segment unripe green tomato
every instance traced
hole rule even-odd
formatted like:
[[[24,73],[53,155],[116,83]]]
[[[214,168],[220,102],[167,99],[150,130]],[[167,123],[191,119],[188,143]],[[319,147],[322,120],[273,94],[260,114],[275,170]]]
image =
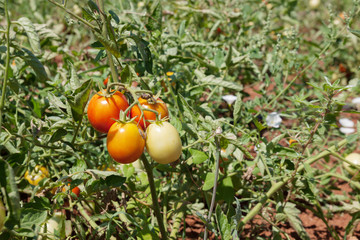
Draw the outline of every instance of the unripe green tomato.
[[[168,122],[161,122],[155,123],[150,124],[146,130],[146,147],[147,151],[153,160],[161,164],[167,164],[178,160],[182,152],[182,145],[180,137],[178,132],[175,127]]]
[[[4,226],[6,215],[5,207],[4,206],[2,201],[0,199],[0,232],[1,232]]]
[[[348,172],[349,174],[353,176],[354,179],[360,180],[360,171],[346,162],[343,162],[344,169],[345,168]],[[360,154],[356,153],[352,153],[348,155],[347,155],[345,159],[360,167]]]

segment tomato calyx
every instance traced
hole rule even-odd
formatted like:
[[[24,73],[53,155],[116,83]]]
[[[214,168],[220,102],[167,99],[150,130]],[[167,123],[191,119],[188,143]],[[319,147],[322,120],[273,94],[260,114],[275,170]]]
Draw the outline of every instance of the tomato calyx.
[[[126,89],[126,87],[125,85],[121,83],[116,82],[108,85],[107,86],[104,90],[97,93],[100,96],[107,98],[109,98],[118,91],[121,91],[119,92],[124,93]],[[115,89],[113,90],[111,89],[115,87]]]

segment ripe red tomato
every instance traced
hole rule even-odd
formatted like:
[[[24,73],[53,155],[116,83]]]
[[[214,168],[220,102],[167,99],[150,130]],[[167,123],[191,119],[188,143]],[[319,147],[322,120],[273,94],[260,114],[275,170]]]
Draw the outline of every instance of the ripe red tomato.
[[[125,96],[121,92],[117,91],[112,96],[108,97],[101,96],[96,94],[92,97],[89,103],[87,112],[88,118],[91,124],[96,130],[100,132],[107,133],[111,126],[116,121],[113,119],[119,119],[119,114],[121,110],[125,111],[129,106],[129,104]],[[100,94],[104,94],[105,90],[98,92]]]
[[[145,145],[144,132],[138,127],[136,123],[132,122],[127,123],[115,122],[109,130],[107,137],[107,149],[111,157],[117,162],[125,164],[134,162],[141,156],[144,150]]]
[[[141,113],[140,109],[138,105],[133,106],[130,111],[131,113],[131,118],[136,117],[135,122],[139,123],[140,126],[145,130],[149,124],[152,122],[148,120],[151,120],[153,121],[156,120],[156,114],[153,112],[144,110],[143,112],[144,114],[142,118],[140,120]],[[155,104],[149,104],[147,100],[140,97],[138,100],[140,104],[143,108],[148,109],[154,110],[158,112],[162,119],[169,116],[169,113],[166,104],[159,98],[157,99]],[[146,125],[146,127],[144,123],[144,119],[145,119]]]

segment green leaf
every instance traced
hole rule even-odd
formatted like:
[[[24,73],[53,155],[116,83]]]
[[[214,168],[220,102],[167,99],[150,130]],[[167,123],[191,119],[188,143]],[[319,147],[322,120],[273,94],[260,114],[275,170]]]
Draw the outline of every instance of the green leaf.
[[[81,159],[77,159],[77,160],[74,166],[71,167],[69,171],[72,175],[72,173],[82,172],[86,170],[87,168],[86,162],[85,161]]]
[[[232,235],[233,239],[239,239],[237,228],[238,224],[239,224],[242,217],[242,214],[240,202],[237,198],[235,198],[236,204],[235,214],[231,217],[231,223]]]
[[[39,79],[40,81],[44,81],[48,80],[48,78],[47,74],[43,65],[33,53],[29,50],[28,49],[22,48],[22,52],[21,50],[16,53],[17,56],[23,59],[26,63],[28,65],[32,68]]]
[[[110,188],[114,188],[122,186],[125,183],[126,179],[127,178],[120,176],[116,175],[112,174],[114,175],[107,176],[105,179],[106,186]]]
[[[215,55],[214,60],[214,62],[217,68],[220,68],[224,61],[224,56],[222,50],[218,49],[218,50]]]
[[[45,197],[39,197],[35,196],[33,199],[33,201],[28,203],[24,204],[24,209],[29,209],[44,210],[49,210],[51,209],[51,205],[49,199]]]
[[[211,172],[209,173],[207,173],[203,187],[203,191],[207,191],[213,188],[214,186],[215,174]]]
[[[230,67],[231,66],[232,54],[233,50],[232,52],[232,46],[230,46],[226,56],[225,59],[225,63],[227,67]]]
[[[115,176],[121,176],[120,173],[112,171],[103,171],[95,169],[87,169],[87,171],[97,175],[99,177],[106,178],[106,177],[114,175]],[[129,165],[124,165],[124,167],[126,167]]]
[[[29,228],[31,229],[34,225],[37,227],[41,225],[46,220],[47,216],[47,210],[40,210],[28,208],[24,209],[22,209],[21,214],[21,227],[25,228]]]
[[[121,56],[118,48],[116,43],[110,40],[105,37],[100,33],[96,31],[93,31],[94,34],[96,38],[106,49],[107,50],[116,57],[119,58]]]
[[[238,92],[237,97],[237,98],[235,102],[234,106],[233,115],[234,125],[235,127],[238,119],[239,119],[241,111],[241,108],[243,103],[241,97],[241,96]]]
[[[90,8],[93,12],[96,12],[100,14],[100,10],[97,4],[91,0],[87,0],[89,1],[87,3]]]
[[[71,107],[71,111],[73,116],[74,121],[78,122],[83,116],[84,110],[87,103],[91,90],[92,82],[93,81],[89,80],[85,82],[84,82],[81,87],[76,90],[74,100],[69,99],[69,103]]]
[[[196,80],[200,83],[205,83],[209,85],[212,85],[224,87],[229,89],[237,91],[241,91],[243,89],[242,85],[240,85],[234,82],[225,81],[221,78],[220,77],[216,77],[213,75],[209,75],[204,78],[198,79]]]
[[[120,23],[120,19],[119,18],[115,12],[111,10],[109,10],[109,12],[111,16],[115,21],[118,25]]]
[[[157,30],[161,31],[162,27],[162,8],[161,1],[159,0],[155,2],[152,5],[153,10],[151,12],[151,16],[149,16],[148,21],[148,22],[146,25],[146,26],[149,31],[153,31]]]
[[[347,225],[345,231],[344,239],[348,239],[347,236],[354,228],[354,227],[358,225],[354,223],[356,223],[359,218],[360,220],[360,212],[356,212],[358,213],[353,214],[352,218]]]
[[[131,73],[130,69],[128,65],[126,65],[123,69],[120,74],[121,80],[121,82],[126,83],[124,82],[130,83],[131,79]]]
[[[308,240],[310,240],[310,238],[307,233],[305,229],[299,216],[301,212],[297,209],[295,204],[288,201],[284,209],[284,213],[286,214],[288,220],[291,225],[295,230],[297,232],[301,239]]]
[[[234,145],[241,150],[248,159],[254,159],[254,158],[246,148],[237,141],[233,140],[229,140],[230,143]]]
[[[193,114],[196,112],[188,103],[183,96],[179,93],[178,94],[179,98],[181,102],[182,106],[184,109],[185,110],[184,113],[189,119],[192,123],[195,121],[197,121],[197,117]]]
[[[51,137],[49,141],[49,143],[51,143],[61,140],[67,133],[67,131],[65,129],[61,128],[56,131],[55,132]]]
[[[185,32],[185,28],[186,20],[182,20],[184,21],[181,21],[178,31],[178,35],[180,39],[184,38],[186,36]]]
[[[66,105],[62,102],[60,98],[56,97],[52,92],[48,92],[48,96],[47,96],[49,101],[51,105],[58,109],[58,110],[63,111],[62,109],[66,109]]]
[[[94,21],[95,21],[96,18],[94,17],[92,12],[89,10],[85,8],[82,8],[82,12],[83,18],[89,22]]]
[[[72,90],[74,91],[80,87],[81,85],[80,81],[77,75],[77,73],[72,63],[69,60],[70,70],[70,85]]]
[[[350,32],[351,33],[357,37],[360,38],[360,31],[358,30],[356,30],[348,28],[348,29]]]
[[[0,1],[0,14],[1,16],[5,16],[4,6],[4,2],[2,1]]]
[[[149,50],[148,46],[148,42],[135,35],[128,36],[135,41],[145,66],[146,71],[150,73],[151,74],[154,72],[152,71],[153,65],[153,61],[150,50]]]
[[[2,188],[5,191],[2,191],[4,197],[6,201],[3,203],[6,203],[7,209],[9,212],[9,218],[6,222],[5,224],[7,228],[12,229],[14,228],[14,226],[19,224],[20,222],[20,198],[18,190],[14,172],[12,168],[9,164],[9,163],[3,160],[0,160],[0,176],[2,176],[0,179],[0,184]]]
[[[41,53],[40,42],[38,34],[35,29],[34,25],[32,23],[29,19],[25,17],[21,17],[17,22],[23,27],[28,37],[29,42],[32,49],[35,54],[39,54]]]
[[[221,209],[220,205],[217,205],[215,212],[216,214],[216,220],[218,228],[220,231],[221,239],[231,239],[231,226],[229,222],[228,221],[227,217],[223,212]]]
[[[227,177],[225,178],[221,178],[218,183],[217,192],[217,199],[219,200],[223,200],[229,203],[233,201],[235,193],[234,187],[233,184],[231,177]]]
[[[189,151],[193,159],[193,163],[195,164],[199,164],[207,160],[208,158],[207,154],[201,151],[193,149],[189,149]]]

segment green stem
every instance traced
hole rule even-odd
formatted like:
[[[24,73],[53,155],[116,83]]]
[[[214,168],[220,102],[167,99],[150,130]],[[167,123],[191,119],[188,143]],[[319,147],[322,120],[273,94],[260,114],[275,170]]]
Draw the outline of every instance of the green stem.
[[[109,50],[105,49],[106,51],[108,63],[110,67],[113,82],[119,82],[119,77],[118,72],[116,69],[111,52]],[[104,11],[104,2],[103,0],[99,0],[99,6],[101,13],[100,13],[103,24],[102,31],[102,35],[107,38],[108,34],[107,24],[107,20]]]
[[[142,160],[148,176],[148,179],[151,192],[154,213],[157,219],[159,227],[161,234],[161,239],[167,239],[167,233],[164,226],[162,214],[161,214],[159,205],[158,198],[156,191],[153,174],[152,169],[152,168],[145,155],[144,154],[141,156],[141,160]]]
[[[2,119],[3,111],[5,103],[7,80],[8,82],[10,63],[10,31],[11,23],[8,11],[8,0],[5,0],[4,3],[4,7],[5,15],[7,23],[6,34],[6,45],[7,49],[6,56],[4,82],[3,80],[2,93],[0,103],[0,133],[1,135],[2,127]]]
[[[215,137],[216,149],[215,155],[216,159],[215,176],[211,202],[208,215],[206,220],[207,220],[208,225],[211,221],[211,217],[212,213],[215,203],[216,194],[218,178],[219,174],[219,170],[220,154],[221,149],[217,139]],[[204,240],[206,240],[208,235],[207,227],[205,226],[204,236]]]
[[[282,188],[291,178],[291,176],[287,176],[289,177],[286,177],[282,180],[271,187],[267,193],[261,198],[258,204],[253,207],[250,211],[241,221],[238,226],[239,229],[242,229],[243,226],[259,213],[263,206],[271,196]],[[333,146],[326,150],[325,150],[317,155],[308,159],[298,168],[298,172],[300,172],[304,169],[305,165],[305,164],[310,165],[320,159],[331,154],[331,152],[337,150],[337,149],[342,147],[347,144],[347,139],[343,139],[345,140],[340,141],[337,145]]]
[[[75,18],[92,29],[93,30],[95,31],[96,29],[96,27],[90,23],[88,22],[84,19],[80,17],[62,5],[58,3],[53,0],[47,0],[51,3],[62,9],[72,16],[73,17]]]
[[[339,179],[341,179],[347,182],[352,184],[353,185],[358,189],[360,190],[360,183],[359,183],[356,181],[354,181],[344,176],[334,173],[328,173],[322,176],[330,176],[335,177]]]

